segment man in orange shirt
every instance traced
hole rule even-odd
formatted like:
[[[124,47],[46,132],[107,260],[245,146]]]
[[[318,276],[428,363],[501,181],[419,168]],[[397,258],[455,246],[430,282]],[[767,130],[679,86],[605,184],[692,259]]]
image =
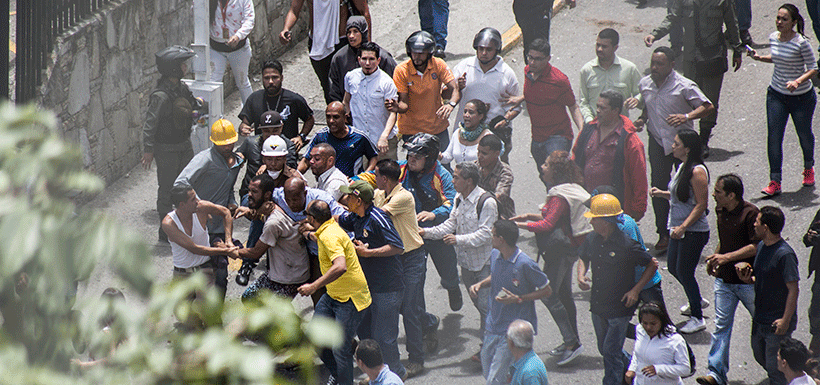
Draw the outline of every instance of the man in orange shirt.
[[[447,131],[449,116],[458,104],[461,97],[454,77],[443,60],[432,55],[435,48],[435,42],[430,32],[418,31],[410,35],[406,41],[406,51],[409,59],[396,67],[393,77],[398,93],[398,100],[386,100],[385,105],[388,110],[399,113],[397,123],[399,132],[405,141],[412,135],[422,132],[438,136],[442,152],[449,145],[450,137]],[[446,104],[442,104],[442,99],[450,101]]]

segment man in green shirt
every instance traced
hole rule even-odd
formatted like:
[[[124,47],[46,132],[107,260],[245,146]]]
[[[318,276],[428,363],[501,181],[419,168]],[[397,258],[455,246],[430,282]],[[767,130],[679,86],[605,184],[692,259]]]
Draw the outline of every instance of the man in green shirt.
[[[580,109],[586,124],[596,118],[596,104],[601,91],[611,88],[621,93],[624,97],[626,110],[638,107],[640,94],[638,84],[642,76],[633,62],[618,57],[615,53],[618,49],[619,37],[618,32],[611,28],[606,28],[599,32],[596,42],[596,52],[597,58],[585,63],[580,72],[580,92],[581,96]]]

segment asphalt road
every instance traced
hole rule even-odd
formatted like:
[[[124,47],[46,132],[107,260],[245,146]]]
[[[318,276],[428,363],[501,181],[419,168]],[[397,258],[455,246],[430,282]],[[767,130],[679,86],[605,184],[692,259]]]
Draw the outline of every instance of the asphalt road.
[[[762,199],[759,191],[767,182],[765,93],[772,71],[771,65],[745,60],[740,70],[725,76],[718,122],[711,144],[713,153],[707,162],[712,180],[723,173],[734,172],[742,176],[746,185],[746,198],[759,206],[776,205],[786,213],[787,225],[782,234],[797,252],[801,276],[796,337],[806,342],[810,339],[806,314],[810,293],[810,281],[806,279],[808,252],[800,240],[814,214],[817,196],[814,188],[800,188],[801,159],[796,137],[790,122],[784,144],[784,193],[773,199]],[[651,0],[647,9],[637,10],[633,0],[581,1],[575,9],[563,11],[554,18],[552,26],[552,64],[567,74],[576,90],[580,67],[593,57],[596,32],[605,27],[615,28],[622,35],[618,55],[636,63],[641,71],[648,67],[651,50],[643,45],[642,38],[661,21],[665,13],[665,0]],[[480,366],[468,359],[479,349],[478,314],[463,292],[466,303],[460,312],[450,312],[446,293],[438,284],[439,276],[429,262],[426,295],[428,309],[442,318],[439,352],[428,358],[426,375],[409,380],[407,384],[474,384],[482,381]],[[580,336],[585,348],[584,354],[567,367],[559,368],[546,352],[561,342],[557,328],[543,305],[537,304],[540,334],[536,337],[535,350],[545,360],[551,383],[599,383],[603,375],[602,359],[598,351],[588,311],[588,295],[573,285],[577,304]],[[91,205],[106,211],[142,234],[147,242],[155,244],[157,223],[154,208],[156,189],[155,170],[144,171],[138,166],[127,176],[109,186]],[[514,25],[510,2],[499,0],[451,0],[447,62],[451,67],[474,53],[471,46],[473,35],[484,26],[492,26],[503,32]],[[535,166],[529,152],[529,119],[525,114],[514,121],[514,149],[510,159],[516,178],[512,192],[519,212],[537,212],[547,195],[535,172]],[[408,0],[382,1],[372,3],[374,40],[392,52],[398,61],[405,60],[403,39],[418,28],[416,2]],[[284,86],[305,96],[319,121],[323,121],[324,106],[319,87],[308,61],[305,41],[279,59],[285,66]],[[749,345],[750,317],[742,307],[736,314],[734,334],[732,339],[730,380],[731,384],[755,384],[766,380],[765,373],[753,359]],[[756,41],[763,41],[774,28],[775,4],[761,0],[753,0],[754,24],[751,31]],[[705,375],[714,310],[713,306],[705,309],[708,331],[686,337],[697,357],[698,375]],[[682,288],[666,270],[665,255],[660,255],[664,292],[669,309],[675,309],[687,302]],[[93,277],[81,288],[80,295],[98,295],[107,286],[120,286],[106,266],[99,266]],[[170,247],[157,245],[155,270],[158,283],[170,280]],[[650,248],[656,240],[651,206],[639,226]],[[713,302],[713,280],[700,265],[697,274],[703,297]],[[523,83],[522,53],[519,46],[504,56]],[[238,97],[235,93],[225,100],[229,119],[237,123]],[[713,210],[714,202],[710,200],[712,237],[703,254],[709,255],[717,245]],[[524,233],[519,245],[529,255],[535,255],[534,238]],[[237,300],[243,288],[236,285],[230,276],[228,300]],[[237,224],[242,240],[247,230],[247,222],[241,219]],[[297,308],[309,308],[309,301],[303,298],[293,302]],[[673,312],[673,322],[682,323],[686,318]],[[256,89],[260,87],[257,77],[253,82]],[[668,44],[665,38],[655,45]],[[694,384],[694,377],[684,381]],[[263,272],[256,269],[254,278]],[[628,340],[625,349],[633,348]],[[646,143],[646,133],[640,137]]]

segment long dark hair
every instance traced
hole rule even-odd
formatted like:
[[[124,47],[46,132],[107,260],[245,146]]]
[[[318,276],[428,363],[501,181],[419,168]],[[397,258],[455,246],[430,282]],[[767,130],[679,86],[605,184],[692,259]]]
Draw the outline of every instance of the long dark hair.
[[[662,325],[659,334],[664,336],[668,336],[676,331],[675,326],[667,312],[664,306],[654,301],[644,303],[639,309],[639,323],[644,315],[652,315],[658,318]]]
[[[690,197],[691,179],[693,174],[693,170],[695,166],[703,164],[702,155],[702,150],[701,141],[698,133],[690,129],[681,129],[677,134],[683,144],[689,151],[687,158],[682,167],[681,173],[677,182],[675,194],[680,202],[687,202]]]
[[[796,25],[797,31],[800,35],[804,35],[804,29],[805,23],[804,18],[800,14],[798,8],[794,5],[790,3],[786,3],[781,6],[777,9],[783,9],[787,10],[793,20],[796,21]]]

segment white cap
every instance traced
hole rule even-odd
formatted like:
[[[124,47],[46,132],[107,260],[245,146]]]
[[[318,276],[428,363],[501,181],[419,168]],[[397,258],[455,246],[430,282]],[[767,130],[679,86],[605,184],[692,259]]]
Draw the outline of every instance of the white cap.
[[[263,156],[269,156],[273,157],[278,156],[286,156],[288,153],[287,145],[285,141],[281,136],[277,135],[273,135],[266,139],[262,147],[261,154]]]

